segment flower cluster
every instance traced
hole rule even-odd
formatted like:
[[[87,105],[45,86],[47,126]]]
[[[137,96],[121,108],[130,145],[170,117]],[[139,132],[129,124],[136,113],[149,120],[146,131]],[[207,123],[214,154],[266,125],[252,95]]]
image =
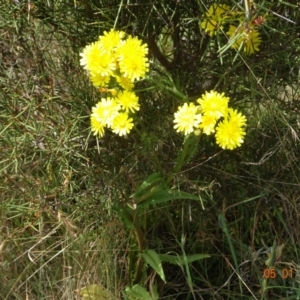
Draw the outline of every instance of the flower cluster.
[[[252,26],[237,27],[232,25],[230,25],[229,30],[227,33],[232,42],[232,47],[238,50],[241,46],[242,47],[245,54],[250,55],[257,51],[259,51],[259,47],[261,43],[261,38],[258,31]]]
[[[258,29],[266,20],[261,16],[254,18],[248,18],[249,12],[246,12],[246,18],[241,22],[241,14],[239,11],[231,10],[230,7],[224,4],[214,4],[209,7],[207,12],[205,13],[201,22],[200,23],[200,27],[211,36],[217,35],[221,31],[223,31],[225,25],[229,24],[229,28],[226,34],[229,41],[229,45],[233,48],[238,50],[242,48],[245,54],[250,55],[259,50],[260,45],[262,40],[259,34]],[[236,26],[233,24],[237,23]]]
[[[219,93],[215,91],[210,91],[201,96],[197,101],[197,106],[193,103],[185,104],[177,109],[179,110],[175,113],[174,126],[177,132],[182,132],[186,135],[193,132],[195,133],[199,130],[202,130],[206,135],[215,134],[217,144],[224,149],[228,149],[232,150],[242,145],[245,134],[246,117],[239,113],[238,111],[228,107],[229,98],[224,96],[224,93]]]
[[[125,38],[125,32],[112,29],[108,32],[105,32],[97,41],[86,46],[80,55],[81,56],[80,63],[83,67],[89,73],[90,79],[94,86],[98,87],[101,93],[109,93],[112,97],[103,98],[92,108],[91,121],[92,132],[96,135],[103,136],[105,127],[110,128],[115,133],[121,136],[129,133],[133,126],[132,119],[129,115],[140,109],[139,106],[138,98],[132,90],[134,87],[134,82],[144,78],[149,69],[149,64],[147,56],[148,52],[147,46],[140,40],[136,37],[129,36]]]
[[[220,29],[223,29],[223,26],[226,22],[227,14],[229,11],[229,6],[222,4],[212,4],[207,11],[203,20],[200,25],[207,33],[211,36],[215,35]]]

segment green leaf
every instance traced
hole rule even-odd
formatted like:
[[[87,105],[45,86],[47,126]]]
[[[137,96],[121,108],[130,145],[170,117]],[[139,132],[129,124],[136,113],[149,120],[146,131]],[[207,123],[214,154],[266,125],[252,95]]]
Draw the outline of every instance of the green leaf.
[[[80,290],[80,294],[84,300],[112,300],[116,299],[111,293],[100,285],[98,284],[94,284],[84,287]]]
[[[210,257],[210,255],[206,254],[197,254],[184,257],[183,256],[175,255],[163,254],[159,254],[161,261],[165,261],[171,264],[177,265],[180,266],[184,265],[187,261],[187,263],[191,263],[195,261]]]
[[[143,202],[141,202],[141,205],[145,205],[156,204],[164,203],[172,200],[181,199],[187,199],[201,201],[201,197],[193,195],[189,193],[181,191],[168,189],[159,189],[155,191],[148,197],[149,198],[143,200]]]
[[[160,35],[158,37],[157,45],[159,48],[162,54],[170,61],[172,61],[174,57],[173,52],[174,54],[174,42],[172,36],[172,28],[171,28],[168,26],[164,26],[161,31]]]
[[[114,205],[112,208],[122,219],[125,225],[128,229],[132,229],[134,227],[133,218],[129,211],[124,207],[119,207],[118,205]]]
[[[127,286],[125,290],[127,297],[131,300],[154,300],[151,296],[149,292],[143,287],[139,285],[134,285],[132,288],[128,287]]]
[[[176,159],[176,164],[173,171],[174,174],[178,173],[181,169],[184,164],[188,163],[195,153],[198,147],[199,140],[200,140],[199,136],[193,135],[195,134],[190,134],[185,137],[183,148],[179,155]]]
[[[161,260],[158,254],[153,250],[149,249],[149,250],[144,251],[142,255],[145,260],[156,272],[161,278],[164,282],[166,282]]]
[[[162,180],[163,179],[160,173],[153,173],[144,181],[131,197],[132,198],[137,198],[141,196],[143,192],[155,183]]]
[[[184,164],[188,163],[194,155],[197,149],[198,149],[198,145],[200,140],[200,137],[194,134],[191,134],[186,137],[185,143],[187,143],[187,150],[186,155],[184,160]]]

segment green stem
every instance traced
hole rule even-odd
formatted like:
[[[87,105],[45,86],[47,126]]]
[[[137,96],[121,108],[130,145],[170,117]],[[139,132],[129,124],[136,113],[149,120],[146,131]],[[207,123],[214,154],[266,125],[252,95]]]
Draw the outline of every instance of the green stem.
[[[154,150],[152,150],[151,153],[151,155],[153,159],[155,165],[160,173],[163,174],[163,169],[161,164]],[[136,127],[135,125],[134,128],[136,132],[137,132],[140,137],[141,138],[142,138],[142,134]],[[144,129],[145,133],[146,131],[142,123],[139,124],[143,127],[143,131]],[[153,145],[150,146],[153,148]],[[148,156],[147,158],[149,158]]]
[[[188,138],[187,138],[184,144],[183,150],[181,152],[179,158],[178,156],[177,162],[175,166],[173,171],[172,172],[168,177],[166,181],[166,184],[168,184],[178,172],[181,168],[183,164],[186,157],[189,146]]]
[[[138,198],[135,198],[134,201],[136,204],[137,205],[144,201],[146,199],[147,199],[156,191],[157,187],[155,186],[153,187],[146,193]]]

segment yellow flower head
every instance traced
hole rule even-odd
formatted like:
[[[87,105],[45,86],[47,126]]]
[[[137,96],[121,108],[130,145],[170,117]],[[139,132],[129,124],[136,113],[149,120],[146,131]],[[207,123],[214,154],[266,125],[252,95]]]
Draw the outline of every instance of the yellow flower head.
[[[104,124],[109,127],[110,127],[115,117],[119,114],[120,106],[114,99],[107,97],[109,98],[102,98],[100,102],[98,102],[96,106],[92,108],[92,116],[99,122]]]
[[[132,90],[134,86],[134,85],[129,78],[121,76],[115,76],[116,80],[120,85],[120,86],[126,90]]]
[[[201,106],[202,111],[204,115],[213,117],[217,120],[221,117],[226,115],[227,113],[229,98],[224,96],[224,93],[221,94],[212,90],[213,91],[207,92],[200,98],[197,101]]]
[[[105,86],[109,83],[110,79],[110,76],[101,76],[100,74],[96,74],[92,73],[91,75],[90,73],[90,79],[94,86],[98,87],[101,86]]]
[[[217,4],[215,3],[210,6],[208,10],[205,14],[204,16],[204,20],[200,23],[201,28],[205,30],[210,36],[212,36],[217,33],[220,28],[222,29],[224,24],[226,20],[226,16],[225,15],[229,10],[229,6],[228,6],[224,4]]]
[[[210,134],[215,132],[215,128],[214,130],[217,120],[218,119],[214,116],[208,114],[207,116],[206,114],[202,116],[202,121],[200,125],[199,124],[199,128],[203,129],[203,131],[206,135],[210,135]]]
[[[132,82],[139,79],[144,78],[147,71],[149,67],[148,59],[146,56],[148,52],[148,48],[147,48],[146,44],[142,44],[141,40],[135,37],[134,38],[130,36],[117,50],[117,54],[119,63],[120,71],[123,77],[127,78]]]
[[[250,55],[257,51],[259,51],[259,47],[262,41],[258,31],[252,26],[248,26],[248,25],[244,27],[242,26],[238,27],[238,28],[232,25],[230,25],[229,32],[228,30],[227,34],[233,42],[232,47],[238,50],[241,47],[243,47],[243,52],[244,50],[245,54]]]
[[[97,135],[98,134],[101,138],[104,134],[105,124],[99,121],[99,120],[95,115],[91,115],[90,119],[91,123],[91,129],[93,133],[93,135]]]
[[[135,93],[130,91],[124,90],[126,91],[119,92],[117,98],[117,103],[119,103],[120,104],[122,109],[126,111],[128,113],[129,111],[133,112],[139,110],[139,105],[138,100],[139,100]]]
[[[121,136],[125,135],[129,133],[133,126],[133,122],[132,124],[133,119],[128,117],[128,114],[126,113],[119,113],[114,119],[112,123],[112,128],[113,132]]]
[[[246,123],[246,117],[239,113],[233,109],[228,109],[228,115],[223,121],[219,123],[216,129],[216,141],[219,146],[224,149],[228,149],[232,150],[237,147],[241,146],[244,140],[245,130],[243,127]]]
[[[104,35],[100,36],[99,39],[100,42],[103,49],[109,52],[113,51],[116,48],[120,46],[123,41],[121,40],[124,38],[125,34],[125,32],[121,31],[116,31],[113,29],[112,28],[109,32],[105,31],[104,30]]]
[[[182,132],[186,135],[194,131],[194,129],[198,127],[201,121],[201,114],[199,114],[199,107],[194,105],[193,103],[184,103],[184,105],[178,108],[178,111],[173,115],[175,116],[174,123],[175,123],[174,128],[175,128],[177,132]]]
[[[105,76],[110,76],[112,73],[116,68],[116,64],[115,57],[110,53],[104,51],[102,47],[100,41],[96,42],[86,46],[83,51],[80,55],[82,57],[80,61],[80,64],[84,66],[84,68],[90,72],[90,74],[94,76],[99,75],[104,77]]]

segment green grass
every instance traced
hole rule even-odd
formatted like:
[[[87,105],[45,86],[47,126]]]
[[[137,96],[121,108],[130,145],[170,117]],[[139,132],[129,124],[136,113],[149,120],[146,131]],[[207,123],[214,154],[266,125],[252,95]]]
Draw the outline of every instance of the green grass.
[[[262,45],[256,55],[244,57],[229,49],[219,58],[217,53],[219,44],[199,30],[198,19],[208,5],[206,1],[194,1],[188,3],[161,1],[126,4],[120,1],[35,1],[29,9],[26,1],[0,3],[2,16],[0,23],[0,133],[0,299],[81,299],[79,290],[92,284],[97,284],[110,291],[115,299],[125,299],[124,289],[129,286],[139,263],[139,251],[134,228],[127,228],[112,208],[117,205],[124,206],[132,201],[130,197],[148,176],[159,171],[168,179],[168,188],[201,196],[201,201],[176,200],[141,208],[135,216],[145,241],[145,248],[186,258],[196,254],[210,254],[208,258],[176,266],[166,261],[162,264],[166,283],[149,267],[143,266],[140,284],[149,291],[156,285],[160,299],[300,299],[299,231],[300,177],[299,154],[299,79],[300,43],[298,38],[300,13],[283,2],[266,1],[256,7],[258,16],[267,10],[272,17],[261,29]],[[117,27],[145,39],[155,36],[158,41],[168,29],[176,36],[172,67],[168,72],[160,65],[161,59],[154,49],[149,55],[152,62],[149,78],[137,84],[137,92],[141,100],[135,131],[125,138],[108,133],[100,141],[91,135],[89,117],[92,106],[99,100],[99,92],[91,86],[87,76],[78,63],[83,46],[93,41],[105,30],[109,30],[116,23]],[[229,96],[231,106],[240,109],[247,117],[247,132],[243,146],[233,151],[221,150],[210,136],[201,135],[193,157],[173,176],[169,177],[175,165],[175,160],[183,148],[183,137],[173,129],[173,114],[186,98],[191,102],[208,89],[215,89]],[[266,280],[263,276],[265,268],[275,268],[276,278]],[[287,279],[282,278],[283,269],[291,270]],[[220,36],[220,41],[226,43],[226,36]],[[168,55],[173,46],[167,46]]]

